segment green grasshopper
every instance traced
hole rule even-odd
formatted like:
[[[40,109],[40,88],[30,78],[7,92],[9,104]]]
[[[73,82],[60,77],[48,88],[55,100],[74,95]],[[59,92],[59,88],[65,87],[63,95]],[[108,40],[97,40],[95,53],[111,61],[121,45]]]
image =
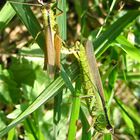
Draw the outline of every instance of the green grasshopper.
[[[112,126],[111,126],[107,112],[106,104],[105,103],[105,99],[103,91],[103,87],[101,81],[100,75],[97,67],[96,60],[94,53],[93,48],[91,41],[87,41],[85,46],[84,48],[82,44],[77,45],[77,47],[79,50],[79,51],[76,56],[79,59],[80,71],[83,81],[82,82],[84,83],[83,86],[84,93],[88,96],[86,97],[90,96],[87,99],[88,111],[89,109],[90,115],[94,118],[96,118],[94,124],[94,128],[98,131],[103,131],[105,127],[106,128],[111,131],[113,130]]]
[[[53,79],[55,75],[55,72],[60,70],[60,50],[62,45],[62,41],[60,37],[59,38],[59,33],[58,26],[56,22],[56,16],[62,13],[62,11],[58,8],[57,7],[56,3],[52,4],[44,3],[43,0],[37,0],[38,2],[38,4],[33,4],[23,3],[21,4],[27,5],[31,5],[40,6],[41,8],[42,15],[43,19],[43,24],[45,39],[45,43],[46,45],[44,51],[44,70],[47,70],[48,73],[50,78]],[[60,13],[56,15],[55,11],[54,13],[54,8],[59,10],[60,12]],[[13,3],[17,3],[19,2],[10,1],[9,2]]]

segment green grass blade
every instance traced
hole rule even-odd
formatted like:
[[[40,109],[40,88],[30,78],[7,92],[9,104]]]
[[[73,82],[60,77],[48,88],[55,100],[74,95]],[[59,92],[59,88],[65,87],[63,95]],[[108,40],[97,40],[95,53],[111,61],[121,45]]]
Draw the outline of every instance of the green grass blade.
[[[112,135],[110,134],[104,134],[103,140],[113,140]]]
[[[82,140],[91,140],[92,136],[91,135],[91,131],[89,130],[91,126],[90,126],[86,117],[86,115],[84,111],[84,108],[81,107],[80,112],[80,117],[82,124],[83,127],[82,132]]]
[[[133,122],[139,126],[140,126],[140,122],[139,115],[136,111],[131,108],[127,106],[120,100],[116,97],[114,97],[115,100],[118,105],[122,110]]]
[[[62,96],[63,95],[61,90],[56,97],[55,95],[54,102],[54,110],[53,121],[56,126],[59,122],[61,117],[61,110]]]
[[[22,113],[12,122],[4,129],[1,131],[0,132],[0,137],[1,137],[5,134],[12,128],[14,127],[19,123],[26,117],[34,111],[44,103],[55,96],[56,94],[57,96],[58,90],[60,90],[64,85],[64,83],[62,79],[60,78],[62,77],[60,77],[56,79],[48,88],[43,91],[31,105]]]
[[[127,81],[138,82],[140,82],[140,73],[136,73],[128,72],[126,75]],[[119,77],[120,79],[124,79],[124,78],[123,74],[120,74]]]
[[[127,130],[130,136],[131,135],[134,137],[132,138],[136,140],[138,139],[136,133],[138,127],[139,129],[140,125],[139,115],[138,113],[135,109],[128,106],[124,104],[121,100],[116,97],[115,96],[115,100],[117,104],[121,109],[122,114],[122,118],[123,118],[127,126]]]
[[[78,120],[80,108],[80,97],[79,96],[81,92],[80,89],[81,91],[81,82],[78,77],[76,84],[75,96],[74,94],[73,98],[73,101],[72,106],[71,115],[69,128],[68,135],[68,140],[72,140],[75,139],[77,127],[77,125],[76,125]]]
[[[32,11],[29,6],[15,3],[11,3],[12,6],[16,12],[20,19],[26,27],[29,32],[33,37],[34,38],[36,38],[37,34],[41,31],[41,27],[38,21]],[[40,33],[37,38],[36,41],[40,47],[42,50],[45,45],[45,42],[44,38],[43,33]],[[24,2],[24,0],[20,0],[17,2]]]
[[[2,9],[1,8],[0,15],[0,31],[1,31],[5,28],[15,15],[16,13],[9,3],[10,2],[6,2],[6,3]]]
[[[94,44],[95,48],[97,54],[98,52],[98,57],[109,47],[108,44],[115,40],[116,37],[122,32],[125,27],[129,24],[138,16],[139,16],[140,12],[139,10],[132,10],[125,13],[127,14],[124,15],[115,22],[110,26],[107,29],[107,30],[94,41]]]
[[[102,25],[96,36],[96,38],[99,36],[103,29],[106,24],[106,22],[107,22],[110,15],[114,7],[117,0],[113,0],[111,5],[109,9],[109,11],[105,19],[103,26]]]
[[[61,75],[63,79],[64,80],[67,87],[68,87],[72,94],[75,92],[74,88],[69,77],[68,77],[67,73],[64,69],[63,66],[61,70]]]
[[[62,14],[57,17],[57,21],[60,33],[60,37],[64,40],[66,40],[67,36],[66,31],[67,33],[66,22],[66,8],[67,10],[66,5],[66,0],[59,0],[58,3],[58,8],[59,8],[64,12]]]
[[[10,123],[7,127],[0,131],[0,137],[2,137],[4,135],[10,130],[18,124],[23,120],[30,114],[40,107],[43,104],[47,101],[54,97],[55,96],[61,91],[65,84],[65,83],[61,77],[58,77],[55,81],[50,84],[51,85],[42,91],[42,92],[30,106],[18,116],[15,120]],[[77,71],[77,69],[73,69],[72,73],[70,74],[73,81],[75,79]]]
[[[15,128],[14,128],[10,130],[8,134],[7,140],[12,140],[17,139],[17,136]]]
[[[116,45],[122,49],[132,58],[140,62],[140,50],[138,49],[134,46],[123,36],[118,36],[120,37],[117,37],[116,41],[119,42],[114,44]]]
[[[62,75],[61,73],[63,80],[64,80],[66,85],[69,89],[71,92],[73,96],[72,105],[71,115],[69,128],[68,135],[68,140],[75,139],[76,133],[77,128],[76,123],[78,119],[80,107],[80,96],[79,98],[81,84],[78,77],[78,80],[77,78],[76,87],[76,91],[74,88],[71,82],[70,77],[69,78],[65,70],[64,69],[63,67],[62,69],[62,73],[61,71]]]

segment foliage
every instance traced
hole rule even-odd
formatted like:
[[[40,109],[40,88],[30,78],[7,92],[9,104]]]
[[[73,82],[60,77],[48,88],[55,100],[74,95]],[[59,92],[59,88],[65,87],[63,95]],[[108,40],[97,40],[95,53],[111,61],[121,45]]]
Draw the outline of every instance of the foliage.
[[[2,7],[0,13],[0,32],[1,36],[0,41],[0,123],[0,136],[2,140],[19,139],[44,140],[47,139],[70,139],[68,140],[79,139],[83,140],[100,139],[108,140],[115,139],[140,139],[140,122],[139,117],[140,113],[139,109],[140,101],[139,102],[140,94],[140,36],[139,28],[140,26],[139,8],[140,3],[136,0],[131,1],[101,0],[89,0],[91,1],[80,0],[74,1],[58,0],[58,7],[64,12],[57,19],[60,34],[64,44],[68,47],[67,52],[75,47],[75,43],[78,39],[83,44],[83,39],[90,39],[92,40],[95,51],[96,58],[98,62],[106,100],[106,105],[111,123],[114,128],[114,133],[110,132],[105,132],[95,131],[93,126],[91,127],[93,123],[84,98],[83,89],[82,85],[84,85],[83,80],[80,79],[81,75],[80,76],[78,61],[73,54],[63,53],[63,49],[62,47],[61,62],[61,73],[52,81],[50,80],[48,74],[43,69],[45,38],[43,32],[39,33],[42,27],[42,19],[40,16],[40,7],[30,6],[20,3],[19,4],[6,2]],[[24,0],[20,0],[17,2],[24,2]],[[99,121],[103,121],[101,117]]]

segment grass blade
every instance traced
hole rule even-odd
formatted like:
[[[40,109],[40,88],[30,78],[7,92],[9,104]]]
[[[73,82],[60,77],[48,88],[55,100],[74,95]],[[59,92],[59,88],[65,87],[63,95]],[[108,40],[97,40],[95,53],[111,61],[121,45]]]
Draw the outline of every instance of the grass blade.
[[[15,120],[10,123],[7,127],[0,131],[0,137],[1,137],[7,133],[14,127],[27,117],[27,116],[33,112],[37,109],[43,104],[47,101],[54,97],[55,96],[60,92],[58,91],[61,91],[65,84],[65,83],[61,77],[59,76],[58,78],[49,85],[49,87],[48,87],[42,91],[40,95],[36,98],[36,100],[32,102],[30,106],[18,116]],[[76,75],[77,69],[73,69],[72,73],[70,74],[73,81],[75,79]],[[75,74],[73,77],[74,72]]]
[[[6,2],[6,3],[0,12],[0,16],[1,14],[0,19],[0,31],[1,31],[5,28],[15,15],[16,13],[9,3],[10,2]]]
[[[45,44],[45,40],[43,34],[44,33],[40,33],[41,29],[41,27],[38,21],[32,11],[29,6],[20,4],[12,3],[11,4],[12,6],[16,12],[20,19],[26,27],[31,35],[34,37],[32,38],[36,38],[37,34],[38,36],[36,40],[36,41],[42,50],[44,48]],[[17,2],[24,2],[24,0],[20,0]]]
[[[80,99],[79,94],[80,96],[81,83],[78,77],[76,84],[75,96],[74,94],[73,98],[73,101],[72,106],[71,115],[69,128],[68,135],[68,140],[70,140],[75,139],[77,127],[77,125],[76,125],[78,120],[80,108]]]
[[[115,40],[118,35],[122,32],[125,27],[129,24],[138,16],[139,16],[140,12],[139,10],[132,10],[125,13],[127,14],[124,15],[115,22],[110,26],[107,29],[107,30],[94,41],[94,44],[95,48],[97,54],[98,52],[98,57],[109,47],[108,44]]]
[[[117,37],[116,41],[119,42],[114,44],[116,45],[122,49],[132,58],[140,62],[140,53],[139,49],[138,49],[134,46],[123,36],[118,36],[120,37]]]

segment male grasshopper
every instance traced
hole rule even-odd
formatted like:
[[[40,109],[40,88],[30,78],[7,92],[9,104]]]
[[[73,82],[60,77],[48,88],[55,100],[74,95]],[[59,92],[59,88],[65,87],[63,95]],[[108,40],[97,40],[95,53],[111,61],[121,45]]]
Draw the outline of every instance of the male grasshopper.
[[[45,39],[44,56],[44,69],[47,70],[48,73],[50,78],[53,79],[56,71],[58,72],[60,68],[60,54],[61,44],[62,46],[61,40],[59,36],[59,32],[57,23],[56,22],[56,14],[58,14],[54,12],[54,8],[59,10],[60,12],[59,14],[63,12],[58,8],[57,7],[57,3],[44,3],[43,0],[37,0],[38,2],[38,4],[28,4],[31,5],[40,6],[41,8],[42,15],[43,19],[43,24]],[[17,3],[19,2],[11,1],[9,2],[13,3]],[[27,3],[22,3],[25,5],[27,5]]]
[[[58,35],[59,34],[58,27],[57,22],[56,24],[56,19],[54,15],[54,13],[51,9],[50,5],[44,4],[42,0],[38,0],[39,3],[42,4],[42,8],[41,9],[43,17],[44,22],[45,36],[46,40],[45,55],[44,65],[44,69],[48,69],[47,70],[51,78],[53,78],[55,73],[55,68],[60,69],[60,50],[62,43],[61,45],[61,40]]]

